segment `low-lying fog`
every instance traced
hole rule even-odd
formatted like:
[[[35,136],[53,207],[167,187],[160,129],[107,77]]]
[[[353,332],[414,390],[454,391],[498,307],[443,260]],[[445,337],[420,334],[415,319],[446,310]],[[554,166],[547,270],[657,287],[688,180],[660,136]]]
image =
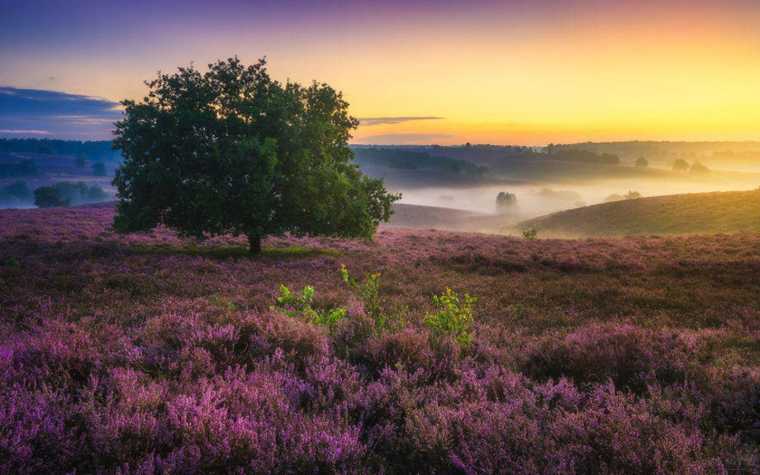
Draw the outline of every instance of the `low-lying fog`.
[[[459,209],[488,214],[504,213],[515,219],[527,219],[566,209],[602,203],[614,195],[622,196],[632,191],[640,193],[641,197],[700,192],[750,190],[758,187],[744,182],[703,182],[697,183],[681,182],[665,183],[661,180],[646,181],[638,180],[609,180],[585,184],[551,183],[508,185],[493,185],[473,187],[428,187],[420,188],[404,187],[393,190],[402,193],[401,203]],[[499,208],[496,201],[499,192],[508,192],[516,195],[516,203],[507,209]]]

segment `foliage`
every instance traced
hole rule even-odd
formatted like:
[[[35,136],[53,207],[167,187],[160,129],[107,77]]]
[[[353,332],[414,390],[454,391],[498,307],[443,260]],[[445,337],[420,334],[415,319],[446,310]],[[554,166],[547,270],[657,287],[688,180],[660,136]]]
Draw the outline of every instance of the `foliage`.
[[[34,201],[35,205],[41,208],[58,207],[68,206],[70,204],[70,200],[63,196],[61,190],[53,186],[38,187],[34,192]]]
[[[106,200],[110,197],[103,189],[96,185],[88,185],[83,182],[58,182],[50,186],[40,187],[35,190],[35,205],[42,208],[49,207],[57,207],[89,203],[101,202]]]
[[[236,57],[211,64],[204,74],[193,67],[181,68],[175,74],[162,74],[148,84],[149,92],[144,102],[124,101],[125,118],[117,124],[115,146],[123,151],[125,160],[114,181],[118,189],[119,204],[114,226],[119,231],[144,231],[163,224],[185,235],[199,237],[227,234],[247,235],[252,253],[259,253],[263,236],[286,233],[370,238],[381,221],[387,221],[391,213],[391,205],[399,196],[387,193],[381,181],[363,176],[354,163],[348,141],[358,121],[348,114],[348,105],[339,93],[326,84],[315,83],[305,87],[293,82],[281,83],[270,78],[264,60],[246,67]]]
[[[498,192],[496,199],[496,203],[497,209],[501,210],[505,210],[515,206],[517,202],[517,198],[515,194],[508,192]]]
[[[364,282],[361,283],[351,276],[346,266],[342,264],[340,268],[341,279],[351,290],[355,292],[360,299],[364,313],[371,318],[374,323],[374,329],[376,333],[381,333],[387,330],[396,330],[402,328],[406,323],[403,315],[404,311],[399,309],[392,313],[386,312],[382,304],[379,292],[380,288],[380,273],[370,273],[365,276]]]
[[[523,238],[530,241],[536,240],[538,236],[538,230],[535,228],[529,228],[523,229],[521,233]]]
[[[474,322],[473,307],[477,299],[465,293],[462,299],[451,288],[447,288],[443,294],[433,296],[433,304],[438,307],[438,311],[426,315],[423,322],[437,337],[444,336],[452,336],[460,346],[467,347],[472,343],[473,337],[472,331]]]
[[[635,166],[638,168],[647,168],[649,165],[649,161],[644,157],[640,157],[635,161]]]
[[[676,159],[673,163],[672,167],[674,171],[679,172],[684,172],[689,170],[689,165],[687,161],[683,159]]]
[[[643,196],[637,191],[630,190],[622,197],[626,200],[632,200],[641,198]]]
[[[59,155],[82,156],[101,159],[116,159],[120,157],[119,153],[113,150],[111,141],[87,141],[65,140],[38,139],[26,138],[15,139],[7,138],[0,138],[0,152],[9,153],[35,153]]]
[[[300,317],[311,323],[324,326],[332,327],[347,315],[347,309],[339,307],[323,310],[315,309],[313,305],[315,290],[313,286],[305,286],[300,295],[294,293],[286,286],[281,284],[279,289],[280,294],[276,299],[277,306],[285,311],[288,316],[293,317]]]

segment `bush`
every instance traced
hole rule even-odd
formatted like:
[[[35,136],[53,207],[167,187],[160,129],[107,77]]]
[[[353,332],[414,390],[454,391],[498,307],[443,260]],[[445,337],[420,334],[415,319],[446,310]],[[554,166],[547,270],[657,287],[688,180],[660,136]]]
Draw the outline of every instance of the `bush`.
[[[345,265],[341,265],[340,272],[342,281],[357,295],[361,302],[363,310],[374,322],[375,332],[379,334],[387,330],[393,330],[402,328],[405,324],[405,319],[403,314],[403,310],[399,309],[392,313],[387,313],[383,308],[379,293],[380,287],[380,273],[371,273],[366,275],[363,283],[361,283],[351,276]]]
[[[34,202],[36,206],[40,208],[60,207],[69,206],[70,200],[65,198],[59,189],[51,186],[38,187],[34,192],[35,201]]]
[[[58,182],[51,186],[41,187],[35,190],[35,204],[39,207],[56,207],[101,202],[107,200],[109,196],[103,189],[95,185],[88,185],[83,182]]]
[[[448,287],[443,294],[433,296],[433,302],[439,311],[425,315],[424,323],[432,332],[435,337],[449,336],[454,338],[461,347],[468,347],[472,342],[472,329],[474,321],[473,312],[473,306],[477,299],[465,293],[461,300],[457,293]]]
[[[280,294],[276,299],[277,306],[285,310],[286,314],[292,317],[300,317],[311,323],[324,326],[332,327],[347,315],[347,309],[340,307],[322,310],[318,310],[313,307],[313,301],[315,290],[313,286],[305,286],[302,291],[301,295],[294,294],[286,285],[280,285]]]
[[[524,239],[531,241],[536,240],[538,235],[538,230],[535,228],[527,228],[522,231],[521,234]]]

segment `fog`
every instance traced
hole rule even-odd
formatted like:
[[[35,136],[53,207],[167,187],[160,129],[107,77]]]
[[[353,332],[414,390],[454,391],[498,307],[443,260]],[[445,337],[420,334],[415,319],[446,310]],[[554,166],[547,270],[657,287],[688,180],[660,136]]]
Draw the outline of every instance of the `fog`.
[[[565,183],[550,183],[495,185],[490,185],[471,187],[398,187],[393,190],[402,193],[401,203],[408,204],[461,209],[486,214],[495,214],[499,211],[496,204],[496,196],[501,191],[513,193],[518,197],[513,211],[506,213],[512,216],[526,219],[566,209],[602,203],[611,195],[623,195],[631,191],[638,191],[642,197],[701,192],[750,190],[758,186],[743,182],[719,182],[715,183],[703,182],[694,183],[682,182],[664,183],[660,180],[605,180],[587,184],[569,185]]]

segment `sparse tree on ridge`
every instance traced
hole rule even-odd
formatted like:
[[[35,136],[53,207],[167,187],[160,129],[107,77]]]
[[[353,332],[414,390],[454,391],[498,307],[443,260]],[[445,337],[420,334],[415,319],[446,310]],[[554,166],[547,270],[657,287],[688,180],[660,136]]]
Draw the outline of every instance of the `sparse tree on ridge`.
[[[206,73],[192,67],[180,68],[175,74],[159,74],[157,79],[147,82],[149,93],[143,102],[124,101],[125,116],[117,125],[115,147],[122,150],[124,161],[114,180],[119,200],[114,226],[122,232],[147,230],[163,223],[186,236],[201,237],[228,233],[247,236],[251,253],[260,253],[262,239],[268,235],[286,233],[371,238],[379,223],[390,218],[392,203],[400,197],[385,191],[382,181],[364,176],[355,165],[348,141],[359,122],[348,114],[348,105],[339,93],[326,84],[316,83],[306,86],[291,82],[281,83],[270,78],[263,59],[251,66],[244,66],[236,57],[210,64]]]
[[[639,157],[635,162],[635,166],[638,168],[647,168],[649,164],[649,163],[647,159],[643,157]]]
[[[683,159],[678,159],[674,161],[673,166],[673,170],[677,172],[685,172],[689,170],[689,165],[687,161]]]

